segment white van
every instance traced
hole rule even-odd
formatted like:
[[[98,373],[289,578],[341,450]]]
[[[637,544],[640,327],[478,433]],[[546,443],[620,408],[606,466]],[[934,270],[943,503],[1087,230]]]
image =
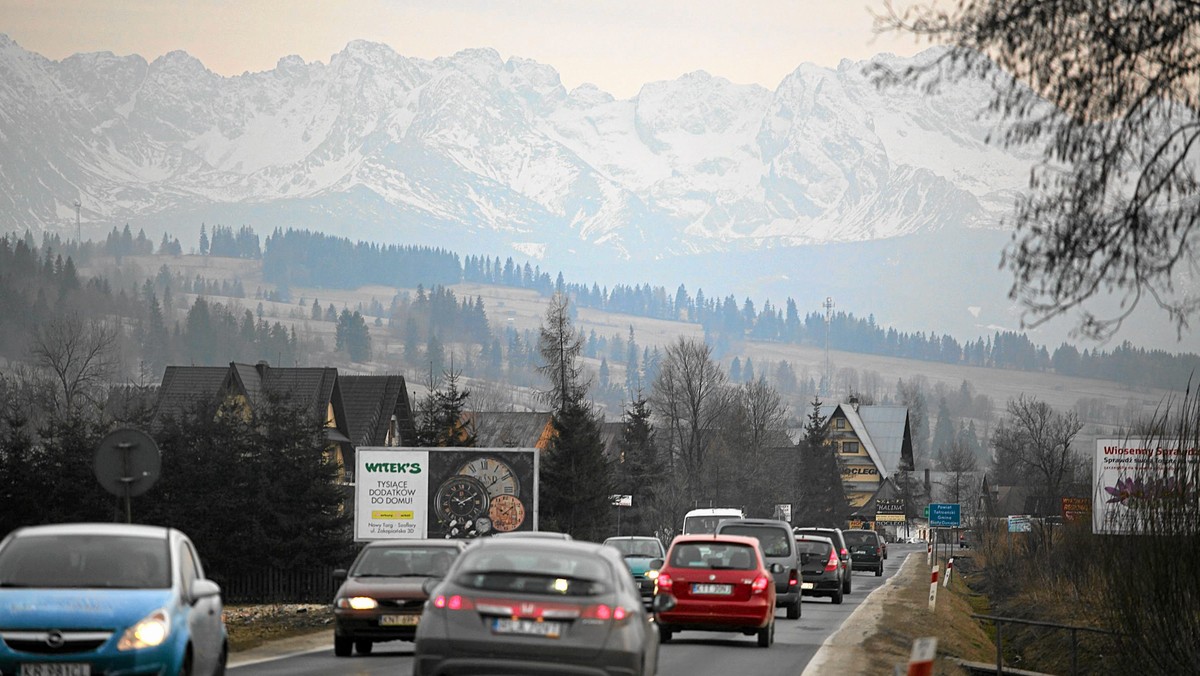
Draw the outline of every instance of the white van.
[[[684,517],[682,534],[686,535],[695,534],[711,534],[716,532],[717,525],[723,521],[731,519],[742,519],[746,517],[743,510],[736,508],[707,508],[690,510]]]

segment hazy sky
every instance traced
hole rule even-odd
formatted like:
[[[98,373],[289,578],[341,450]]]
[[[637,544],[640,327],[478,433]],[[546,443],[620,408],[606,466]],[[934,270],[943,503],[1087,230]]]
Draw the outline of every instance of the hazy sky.
[[[784,76],[806,61],[831,67],[843,58],[862,59],[883,51],[909,55],[927,46],[907,36],[873,34],[871,11],[882,11],[883,0],[413,0],[0,0],[0,29],[26,49],[57,60],[78,52],[110,51],[119,55],[138,54],[150,60],[175,49],[185,50],[218,74],[231,75],[272,69],[281,57],[296,54],[308,61],[326,61],[353,39],[383,42],[405,57],[436,58],[470,47],[493,47],[504,57],[527,57],[556,68],[568,89],[588,81],[621,98],[632,97],[644,82],[672,79],[699,69],[738,83],[758,83],[773,89]]]

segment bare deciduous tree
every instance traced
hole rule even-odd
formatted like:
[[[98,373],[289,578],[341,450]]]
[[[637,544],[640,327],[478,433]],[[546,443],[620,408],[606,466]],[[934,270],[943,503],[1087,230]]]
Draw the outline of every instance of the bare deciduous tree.
[[[1043,498],[1056,502],[1064,493],[1064,488],[1082,472],[1083,460],[1072,448],[1073,441],[1083,426],[1075,412],[1058,413],[1048,404],[1033,397],[1022,394],[1015,400],[1009,400],[1006,416],[993,438],[998,463],[1014,463],[1033,482]]]
[[[1004,144],[1035,144],[1044,160],[1030,175],[1030,193],[1020,199],[1014,218],[1017,232],[1004,254],[1004,264],[1015,273],[1011,296],[1023,303],[1031,326],[1070,312],[1079,312],[1079,331],[1090,337],[1110,337],[1147,294],[1170,315],[1180,336],[1200,310],[1200,297],[1176,286],[1177,273],[1196,270],[1197,260],[1193,235],[1200,220],[1197,147],[1200,136],[1200,54],[1196,37],[1200,27],[1200,4],[1189,0],[963,0],[947,10],[924,1],[898,13],[887,0],[876,20],[877,31],[907,31],[953,47],[931,63],[899,73],[877,72],[881,83],[921,83],[928,87],[961,77],[986,77],[996,84],[991,108],[1011,123],[994,134]],[[1083,307],[1086,301],[1108,290],[1121,295],[1119,311],[1102,317]],[[997,64],[1011,79],[994,77]]]
[[[707,448],[711,435],[717,428],[727,406],[725,387],[727,376],[712,357],[711,348],[703,342],[681,337],[668,346],[653,387],[651,400],[652,408],[663,423],[658,427],[664,431],[668,446],[665,450],[668,469],[680,469],[688,478],[689,495],[694,500],[699,498],[700,479],[704,474]]]
[[[74,413],[83,400],[98,397],[116,368],[117,328],[100,319],[84,319],[76,314],[57,316],[45,322],[34,331],[31,348],[34,364],[50,373],[56,384],[54,406],[60,413]]]

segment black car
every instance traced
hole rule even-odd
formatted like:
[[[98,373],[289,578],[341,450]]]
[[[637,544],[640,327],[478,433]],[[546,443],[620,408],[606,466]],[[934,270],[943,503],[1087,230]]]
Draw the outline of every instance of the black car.
[[[884,567],[883,558],[883,545],[877,532],[869,530],[848,530],[843,532],[843,537],[850,551],[852,566],[852,570],[873,570],[876,576],[882,576]]]
[[[843,569],[833,541],[828,537],[809,535],[794,535],[802,579],[802,594],[806,596],[828,596],[834,604],[841,604],[843,600]]]
[[[842,590],[844,594],[852,593],[852,576],[851,559],[849,550],[843,537],[843,531],[839,528],[817,527],[797,527],[793,529],[794,535],[812,535],[829,538],[837,548],[838,556],[842,566]]]

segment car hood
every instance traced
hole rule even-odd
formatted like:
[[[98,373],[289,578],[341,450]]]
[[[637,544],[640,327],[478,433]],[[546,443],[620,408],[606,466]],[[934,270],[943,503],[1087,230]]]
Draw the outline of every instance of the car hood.
[[[623,559],[633,575],[644,575],[650,568],[650,563],[655,557],[642,557],[630,556]]]
[[[169,589],[140,590],[120,589],[21,589],[0,589],[0,625],[9,629],[67,627],[74,629],[116,629],[131,625],[157,609],[169,604],[173,594]]]
[[[392,598],[426,598],[423,588],[424,583],[431,577],[423,576],[402,576],[398,577],[350,577],[345,580],[339,589],[338,596],[384,596]]]

